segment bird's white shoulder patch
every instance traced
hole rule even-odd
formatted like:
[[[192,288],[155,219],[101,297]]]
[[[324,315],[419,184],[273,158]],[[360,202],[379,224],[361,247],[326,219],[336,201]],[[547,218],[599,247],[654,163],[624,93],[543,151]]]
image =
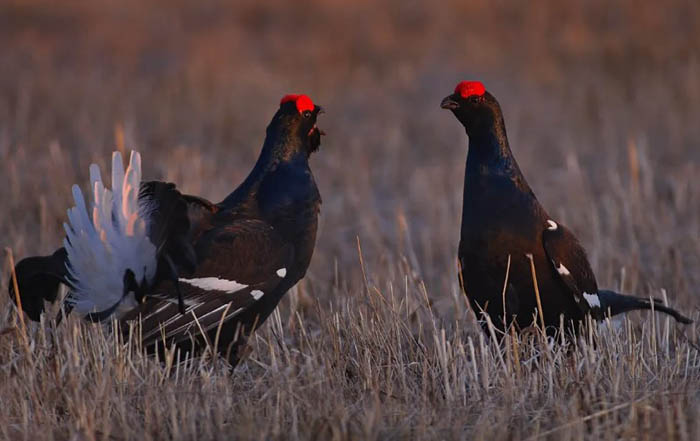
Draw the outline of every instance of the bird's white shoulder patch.
[[[191,279],[183,278],[179,278],[179,281],[204,290],[221,291],[227,293],[233,293],[248,287],[246,285],[233,281],[216,277],[205,277],[201,278],[195,278]]]
[[[585,299],[591,308],[596,307],[600,308],[601,304],[598,296],[596,293],[592,294],[587,293],[583,291],[583,295]]]
[[[260,299],[264,294],[263,291],[259,290],[252,290],[250,293],[252,297],[256,300]]]
[[[548,227],[547,228],[548,230],[553,231],[557,230],[558,227],[557,223],[550,219],[551,220],[547,220]]]
[[[281,268],[277,270],[276,273],[280,278],[282,278],[286,276],[287,272],[286,268]]]
[[[570,275],[570,273],[568,269],[562,264],[564,263],[560,263],[556,268],[559,274],[562,275]]]

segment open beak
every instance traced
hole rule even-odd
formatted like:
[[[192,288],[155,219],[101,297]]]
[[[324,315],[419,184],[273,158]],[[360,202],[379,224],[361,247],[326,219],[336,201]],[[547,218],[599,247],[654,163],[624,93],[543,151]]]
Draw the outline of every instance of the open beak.
[[[445,97],[442,101],[440,105],[441,108],[445,109],[454,110],[460,107],[459,103],[453,98],[453,94],[449,96]]]
[[[312,128],[309,130],[308,135],[310,137],[316,133],[318,134],[319,139],[320,141],[320,136],[326,135],[327,134],[316,125],[318,124],[314,124]],[[318,105],[315,105],[314,111],[316,115],[319,115],[325,113],[325,112],[324,108]]]

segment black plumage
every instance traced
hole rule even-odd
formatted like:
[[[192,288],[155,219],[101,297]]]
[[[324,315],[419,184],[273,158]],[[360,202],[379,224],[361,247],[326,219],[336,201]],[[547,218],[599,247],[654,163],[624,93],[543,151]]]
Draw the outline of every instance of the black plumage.
[[[599,321],[607,314],[613,315],[636,309],[654,309],[670,314],[680,322],[690,323],[689,319],[654,300],[625,295],[606,290],[598,290],[596,279],[582,246],[569,230],[551,218],[540,204],[522,174],[509,146],[503,116],[497,100],[478,82],[462,82],[441,104],[442,108],[451,110],[465,128],[469,139],[464,186],[461,234],[458,252],[461,283],[475,313],[485,312],[496,327],[502,330],[511,323],[522,329],[540,321],[532,268],[534,264],[544,324],[549,329],[559,328],[561,316],[567,326],[581,322],[587,313]]]
[[[216,350],[235,364],[238,359],[238,348],[253,331],[265,321],[287,291],[305,276],[314,249],[321,199],[309,163],[309,156],[319,148],[322,132],[316,125],[317,115],[323,111],[304,95],[287,95],[268,126],[262,151],[252,171],[241,185],[220,203],[215,204],[198,197],[181,194],[172,183],[145,182],[140,185],[139,199],[140,211],[148,226],[148,238],[155,248],[157,269],[152,280],[134,280],[128,269],[124,275],[124,299],[134,297],[135,306],[124,310],[127,301],[122,301],[109,310],[94,312],[99,320],[115,317],[123,323],[139,320],[144,347],[154,350],[175,345],[193,354],[208,345],[216,345]],[[66,272],[68,258],[63,247],[52,256],[27,258],[18,263],[16,269],[22,304],[29,317],[38,321],[45,300],[54,301],[58,284],[63,283],[72,288],[75,283]]]
[[[65,248],[61,247],[50,256],[36,256],[25,258],[18,262],[14,269],[16,279],[20,289],[22,308],[29,318],[35,321],[40,321],[40,315],[44,312],[44,301],[54,302],[57,297],[60,284],[68,284],[68,276],[65,264],[66,256]],[[12,300],[16,302],[16,295],[12,281],[9,285],[9,294]]]

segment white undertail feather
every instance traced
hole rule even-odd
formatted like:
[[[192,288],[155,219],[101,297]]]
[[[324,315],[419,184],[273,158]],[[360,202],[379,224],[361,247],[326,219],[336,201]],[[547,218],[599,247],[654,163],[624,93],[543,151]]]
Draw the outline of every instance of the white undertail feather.
[[[147,223],[144,215],[145,207],[140,207],[139,196],[141,177],[141,159],[138,152],[131,152],[128,169],[124,171],[121,154],[114,151],[112,158],[112,190],[105,188],[97,164],[90,165],[90,175],[92,202],[89,211],[79,186],[74,185],[72,189],[75,206],[68,210],[68,222],[63,224],[67,235],[63,242],[67,252],[67,266],[73,286],[70,299],[75,311],[81,314],[100,312],[119,304],[116,313],[123,312],[135,306],[133,295],[123,296],[123,281],[126,270],[131,269],[138,283],[151,282],[155,276],[157,262],[155,246],[149,240],[147,234]]]
[[[585,299],[591,308],[596,308],[594,307],[600,308],[601,306],[599,298],[597,294],[596,293],[590,294],[583,292],[583,295]]]

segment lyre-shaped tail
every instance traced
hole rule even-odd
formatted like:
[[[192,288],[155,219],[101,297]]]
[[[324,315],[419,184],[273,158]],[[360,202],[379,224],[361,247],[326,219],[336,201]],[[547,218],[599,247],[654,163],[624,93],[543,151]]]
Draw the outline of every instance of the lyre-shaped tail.
[[[598,294],[601,304],[601,308],[606,314],[610,314],[611,316],[635,310],[653,310],[667,314],[673,317],[677,321],[684,324],[691,324],[693,321],[676,310],[667,306],[659,299],[652,299],[622,294],[609,290],[599,290]]]

